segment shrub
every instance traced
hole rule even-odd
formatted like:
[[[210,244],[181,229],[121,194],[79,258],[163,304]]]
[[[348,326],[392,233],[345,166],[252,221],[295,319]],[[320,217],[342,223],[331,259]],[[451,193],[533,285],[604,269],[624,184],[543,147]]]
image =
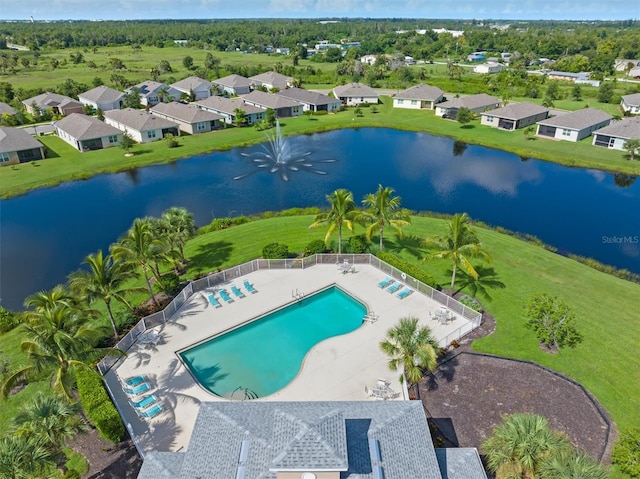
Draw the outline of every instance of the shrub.
[[[237,216],[239,217],[231,218],[227,217],[223,218],[217,218],[213,220],[210,224],[203,227],[199,229],[199,234],[203,234],[228,228],[232,226],[239,225],[249,222],[250,218],[246,216]]]
[[[468,307],[480,313],[484,313],[484,309],[478,300],[468,295],[464,295],[458,299],[459,302]]]
[[[262,254],[263,258],[268,259],[283,259],[289,256],[288,245],[282,245],[278,243],[271,243],[263,247]]]
[[[103,438],[114,443],[118,443],[123,437],[125,432],[124,425],[120,416],[107,393],[100,377],[97,373],[85,370],[78,370],[76,373],[76,380],[81,403],[87,416],[95,426]]]
[[[172,134],[168,133],[165,137],[166,142],[168,148],[174,148],[180,146],[180,144],[176,137]]]
[[[369,252],[369,247],[370,243],[367,239],[365,235],[356,235],[358,236],[353,236],[349,238],[347,246],[348,251],[353,254],[361,254]]]
[[[321,254],[326,252],[327,248],[325,242],[322,240],[313,240],[306,246],[304,256],[309,256],[315,254]]]
[[[179,277],[173,272],[169,272],[162,276],[162,284],[161,291],[156,291],[159,292],[164,291],[167,295],[172,297],[179,293],[183,289],[182,283]],[[155,283],[154,288],[159,285]]]
[[[622,433],[615,444],[612,455],[612,463],[618,465],[620,470],[633,478],[640,478],[640,428],[632,428]]]
[[[13,313],[1,307],[0,308],[0,333],[5,333],[15,328],[19,323],[17,316]]]
[[[439,286],[433,277],[414,264],[409,262],[390,253],[379,251],[375,255],[380,259],[420,281],[438,290]]]

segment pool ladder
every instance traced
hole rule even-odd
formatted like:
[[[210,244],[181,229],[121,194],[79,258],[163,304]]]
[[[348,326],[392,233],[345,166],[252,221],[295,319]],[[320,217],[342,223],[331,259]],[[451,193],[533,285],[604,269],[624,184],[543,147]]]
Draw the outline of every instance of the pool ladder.
[[[296,291],[292,290],[292,297],[296,299],[296,300],[300,300],[304,298],[304,293],[297,288],[294,290]]]

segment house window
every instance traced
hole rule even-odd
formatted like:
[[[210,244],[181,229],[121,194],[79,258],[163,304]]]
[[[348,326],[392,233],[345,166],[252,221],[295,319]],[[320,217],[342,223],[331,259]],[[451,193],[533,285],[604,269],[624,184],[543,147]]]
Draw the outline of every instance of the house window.
[[[118,142],[118,140],[117,135],[112,135],[108,137],[108,139],[109,143],[113,144]]]
[[[23,161],[27,161],[35,158],[34,151],[34,150],[29,149],[31,150],[28,150],[18,151],[18,157],[21,162]]]
[[[203,131],[207,129],[207,123],[205,122],[198,122],[196,125],[197,132],[198,131]]]
[[[494,117],[492,116],[486,116],[486,121],[490,123],[492,123],[494,121]]]
[[[0,153],[0,163],[9,161],[9,156],[8,152],[2,152],[4,153]]]
[[[411,100],[411,105],[417,105],[417,100]]]
[[[403,99],[398,99],[398,104],[401,105],[405,102],[404,101]]]
[[[147,138],[150,139],[156,138],[156,131],[154,130],[152,130],[147,132]]]
[[[570,136],[571,134],[571,130],[565,129],[562,130],[562,135],[565,136]]]

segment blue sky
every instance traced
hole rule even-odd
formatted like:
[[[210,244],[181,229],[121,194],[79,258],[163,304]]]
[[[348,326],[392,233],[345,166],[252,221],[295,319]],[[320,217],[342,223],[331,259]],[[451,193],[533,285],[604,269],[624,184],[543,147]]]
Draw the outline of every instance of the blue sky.
[[[237,2],[226,0],[157,0],[151,1],[119,0],[0,0],[0,19],[27,19],[31,16],[38,20],[83,19],[101,19],[214,18],[311,18],[344,17],[487,19],[511,19],[534,20],[540,19],[571,20],[619,20],[640,18],[640,2],[636,0],[428,0],[242,0]]]

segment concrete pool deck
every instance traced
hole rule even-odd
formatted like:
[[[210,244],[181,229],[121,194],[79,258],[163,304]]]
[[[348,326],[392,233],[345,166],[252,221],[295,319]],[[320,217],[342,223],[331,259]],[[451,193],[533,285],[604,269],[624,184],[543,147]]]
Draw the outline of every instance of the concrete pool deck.
[[[309,351],[296,378],[284,388],[271,395],[257,400],[280,401],[366,400],[365,386],[372,388],[381,377],[391,382],[391,388],[400,394],[398,399],[405,399],[399,377],[400,373],[388,370],[388,358],[378,346],[389,328],[395,326],[401,317],[416,316],[420,324],[429,326],[435,338],[439,341],[471,322],[459,315],[445,325],[430,318],[442,305],[425,295],[414,292],[402,300],[377,286],[386,275],[372,265],[356,264],[356,272],[343,274],[332,264],[323,264],[304,269],[276,269],[256,271],[223,285],[228,290],[233,283],[241,287],[245,278],[259,291],[228,304],[221,300],[222,307],[215,308],[210,305],[205,291],[196,293],[165,323],[156,327],[160,338],[156,345],[137,342],[129,349],[128,354],[106,373],[105,378],[126,424],[142,451],[180,451],[188,446],[200,402],[224,400],[199,386],[179,358],[177,353],[201,341],[234,328],[256,317],[295,301],[291,295],[297,291],[306,295],[336,284],[366,305],[368,310],[378,315],[377,321],[365,323],[353,332],[322,341]],[[152,419],[139,419],[122,388],[120,379],[145,374],[151,387],[146,393],[155,394],[164,410]]]

